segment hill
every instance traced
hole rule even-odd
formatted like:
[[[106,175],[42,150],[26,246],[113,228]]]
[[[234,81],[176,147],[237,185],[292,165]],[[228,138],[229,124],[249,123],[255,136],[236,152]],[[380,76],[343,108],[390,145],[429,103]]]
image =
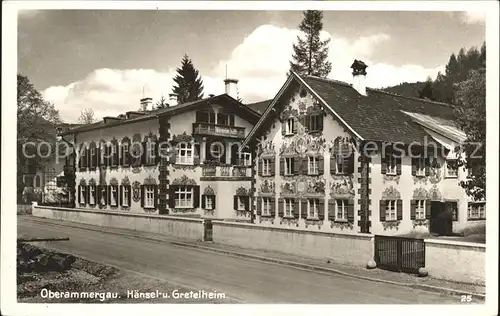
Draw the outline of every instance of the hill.
[[[394,86],[380,89],[383,91],[409,97],[414,97],[419,98],[419,94],[420,90],[422,90],[426,83],[424,82],[420,82],[410,83],[404,82],[404,83]]]

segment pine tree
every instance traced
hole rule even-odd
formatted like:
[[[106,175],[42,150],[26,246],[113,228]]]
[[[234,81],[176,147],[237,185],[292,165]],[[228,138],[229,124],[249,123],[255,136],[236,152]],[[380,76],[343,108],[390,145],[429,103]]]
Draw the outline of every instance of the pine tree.
[[[429,77],[428,77],[423,88],[419,91],[419,98],[423,99],[434,100],[435,100],[433,90],[433,83],[431,78]]]
[[[157,101],[156,105],[156,109],[161,109],[170,107],[169,106],[169,105],[163,94],[162,94],[159,100],[160,101]]]
[[[303,11],[303,18],[299,26],[299,30],[305,34],[305,38],[303,40],[299,35],[297,38],[297,43],[293,45],[292,61],[290,61],[290,69],[295,72],[301,75],[311,75],[321,77],[327,77],[331,70],[331,62],[328,61],[328,46],[330,39],[323,41],[320,40],[320,33],[323,28],[323,23],[322,21],[323,15],[322,11],[312,10]]]
[[[177,69],[177,74],[173,79],[175,83],[172,91],[178,95],[178,103],[180,104],[193,101],[198,100],[203,98],[203,83],[198,70],[194,66],[190,58],[185,54],[181,62],[181,67]]]

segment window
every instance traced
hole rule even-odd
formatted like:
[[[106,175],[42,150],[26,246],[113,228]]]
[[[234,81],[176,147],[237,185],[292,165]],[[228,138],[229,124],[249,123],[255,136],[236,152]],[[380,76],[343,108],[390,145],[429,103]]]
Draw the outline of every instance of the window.
[[[425,171],[426,165],[425,161],[426,162],[424,157],[419,157],[421,158],[416,158],[415,160],[416,166],[415,164],[416,172],[416,176],[425,176]]]
[[[449,159],[450,160],[446,160],[446,177],[450,177],[455,178],[458,176],[458,169],[457,162],[458,161]]]
[[[177,165],[178,164],[193,164],[193,148],[192,144],[188,143],[181,143],[178,150],[178,156],[176,160]]]
[[[386,208],[385,212],[386,212],[385,217],[386,221],[394,221],[397,219],[396,214],[396,200],[387,200],[386,203]]]
[[[116,148],[114,144],[110,146],[110,152],[111,166],[115,166],[117,165],[116,156]]]
[[[270,216],[271,214],[271,199],[269,198],[263,198],[262,201],[262,215],[265,216]]]
[[[318,216],[318,212],[319,200],[317,199],[309,199],[308,202],[308,210],[307,215],[308,213],[308,218],[317,218]]]
[[[415,219],[425,219],[425,200],[417,200],[415,206]]]
[[[291,217],[293,216],[293,212],[294,200],[292,199],[285,199],[284,202],[284,216],[287,217]]]
[[[336,200],[336,215],[335,220],[340,221],[347,221],[347,211],[348,201],[346,200]]]
[[[246,209],[245,201],[244,197],[240,196],[237,197],[238,202],[237,207],[238,210],[242,211]]]
[[[285,158],[285,170],[284,174],[287,175],[293,175],[294,173],[294,158]]]
[[[242,164],[245,166],[251,166],[252,161],[251,160],[251,153],[241,153]]]
[[[205,209],[210,210],[214,209],[214,202],[215,196],[211,195],[206,195],[205,198]]]
[[[107,192],[105,187],[101,187],[100,202],[101,205],[106,205],[106,194]]]
[[[89,188],[89,204],[91,205],[95,205],[96,203],[96,187],[94,185],[90,185]]]
[[[319,173],[318,169],[319,161],[319,157],[308,157],[308,174],[311,175],[315,175]]]
[[[210,111],[208,112],[207,113],[208,120],[207,122],[211,124],[215,124],[216,120],[215,118],[216,118],[215,112],[211,111]]]
[[[445,202],[447,210],[451,215],[453,221],[458,221],[458,203],[455,201],[449,201]]]
[[[387,170],[386,174],[393,175],[394,175],[397,173],[396,164],[397,166],[397,161],[396,157],[392,155],[388,155],[386,159],[387,163]]]
[[[478,219],[486,219],[485,214],[485,204],[484,202],[476,203],[472,202],[468,204],[468,219],[473,219],[471,220]]]
[[[344,158],[342,154],[337,154],[336,157],[336,173],[339,174],[345,174],[347,171],[347,166],[344,162]]]
[[[220,125],[229,125],[229,119],[227,114],[223,113],[218,113],[218,119],[217,124]]]
[[[90,151],[90,167],[95,167],[95,160],[94,160],[96,156],[96,148],[91,148]]]
[[[147,142],[147,156],[146,164],[155,164],[155,143],[151,142]]]
[[[270,165],[271,167],[271,163],[270,159],[263,159],[262,162],[262,174],[263,176],[267,176],[271,175],[271,170]]]
[[[286,135],[288,135],[293,134],[294,128],[294,118],[290,118],[286,120]]]
[[[314,115],[311,115],[309,118],[309,125],[308,127],[309,131],[318,131],[322,129],[322,116],[318,114]]]
[[[129,206],[128,203],[130,195],[129,186],[122,186],[122,195],[121,199],[122,203],[122,206],[126,206],[127,207]]]
[[[118,204],[118,193],[117,186],[113,185],[111,186],[110,187],[110,205],[113,206],[117,206]]]
[[[85,186],[80,185],[80,202],[81,204],[85,204],[86,196],[86,191]]]
[[[123,158],[123,165],[128,165],[129,163],[129,144],[127,143],[122,143],[123,155],[122,160]]]
[[[210,150],[210,156],[221,162],[225,163],[224,156],[224,149],[221,143],[212,143],[209,148]]]
[[[193,188],[191,187],[179,186],[175,191],[175,208],[193,208]]]
[[[150,185],[144,187],[144,195],[145,193],[144,200],[144,208],[154,208],[155,206],[154,195],[155,197],[155,187]]]

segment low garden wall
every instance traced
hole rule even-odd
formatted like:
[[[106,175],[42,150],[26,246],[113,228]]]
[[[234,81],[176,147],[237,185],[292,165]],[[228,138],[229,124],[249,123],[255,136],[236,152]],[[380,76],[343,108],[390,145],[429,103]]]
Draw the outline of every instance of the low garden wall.
[[[447,240],[425,239],[425,264],[430,276],[437,278],[453,281],[485,285],[485,244],[453,241]]]
[[[198,218],[192,218],[171,216],[165,215],[139,214],[100,210],[89,210],[68,208],[52,207],[33,205],[32,214],[34,216],[82,223],[106,227],[130,229],[139,231],[155,233],[175,237],[197,240],[201,240],[203,236],[203,220]]]
[[[273,251],[306,257],[311,257],[326,260],[330,260],[341,263],[359,266],[366,266],[369,260],[373,260],[374,254],[374,236],[369,234],[344,234],[328,232],[312,231],[296,228],[282,228],[243,223],[213,220],[213,241],[217,243],[249,248]]]

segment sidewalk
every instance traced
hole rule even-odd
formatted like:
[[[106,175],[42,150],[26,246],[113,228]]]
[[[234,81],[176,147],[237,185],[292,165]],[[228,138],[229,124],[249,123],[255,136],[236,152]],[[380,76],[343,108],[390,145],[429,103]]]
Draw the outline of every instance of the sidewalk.
[[[393,272],[379,269],[369,269],[320,260],[281,253],[255,249],[251,249],[219,244],[212,242],[207,242],[188,240],[157,234],[126,229],[121,229],[106,227],[101,227],[92,225],[73,222],[65,222],[29,216],[21,216],[27,220],[42,221],[48,224],[63,225],[78,228],[109,233],[157,241],[167,242],[177,246],[198,249],[202,251],[210,251],[235,256],[243,257],[251,259],[303,269],[317,271],[321,273],[332,273],[371,281],[387,283],[429,291],[458,295],[471,294],[480,299],[484,299],[485,293],[485,287],[480,285],[467,284],[437,279],[430,277],[421,278],[411,274]],[[50,237],[48,236],[17,236],[26,238],[33,237]]]

